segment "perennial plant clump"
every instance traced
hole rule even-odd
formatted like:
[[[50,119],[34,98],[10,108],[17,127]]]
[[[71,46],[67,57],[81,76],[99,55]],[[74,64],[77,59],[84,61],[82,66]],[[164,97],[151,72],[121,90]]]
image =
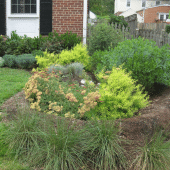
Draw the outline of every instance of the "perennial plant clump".
[[[55,114],[55,115],[68,117],[83,118],[85,112],[90,110],[94,108],[97,104],[96,102],[99,98],[99,94],[95,91],[97,91],[93,83],[86,83],[84,87],[80,86],[79,85],[79,84],[75,82],[71,84],[71,83],[63,81],[61,81],[60,76],[56,74],[50,73],[52,74],[47,74],[47,72],[43,71],[40,72],[35,72],[34,74],[29,80],[26,84],[24,89],[25,91],[26,98],[31,102],[30,106],[32,109],[36,109],[36,110],[45,112],[48,114]],[[86,101],[85,98],[89,98]],[[92,96],[93,94],[93,97],[89,97]]]

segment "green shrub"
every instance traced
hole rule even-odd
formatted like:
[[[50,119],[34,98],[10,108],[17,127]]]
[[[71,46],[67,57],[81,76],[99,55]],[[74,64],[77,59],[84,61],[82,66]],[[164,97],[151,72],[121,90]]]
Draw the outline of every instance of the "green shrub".
[[[93,166],[89,168],[91,169],[95,169],[104,170],[108,169],[113,170],[122,169],[126,169],[127,165],[127,163],[126,158],[124,154],[125,152],[121,144],[124,140],[120,138],[119,133],[120,133],[120,129],[115,125],[114,121],[94,121],[92,122],[87,124],[87,130],[89,133],[86,138],[86,142],[87,142],[84,148],[88,147],[87,148],[86,151],[89,156],[89,159],[92,165]]]
[[[166,33],[168,33],[169,35],[170,31],[170,25],[166,25],[165,29]]]
[[[40,48],[41,51],[43,51],[47,50],[48,53],[52,53],[57,54],[61,52],[63,50],[62,45],[62,44],[59,39],[55,38],[48,40],[47,38],[46,41],[43,42]]]
[[[114,50],[113,55],[112,53],[113,58],[117,63],[116,62],[117,67],[122,64],[124,63],[123,69],[124,68],[126,68],[128,72],[132,71],[132,78],[136,80],[140,84],[144,86],[146,91],[152,91],[154,82],[158,82],[163,83],[166,85],[170,85],[170,73],[169,75],[170,69],[170,56],[169,45],[167,44],[160,48],[156,46],[156,42],[145,39],[144,39],[140,37],[138,39],[126,40],[123,42],[119,43],[119,44]],[[113,66],[112,62],[108,63],[111,64],[108,68],[110,68]]]
[[[15,60],[17,67],[24,69],[28,69],[33,67],[36,63],[36,61],[35,57],[31,54],[22,54],[24,55],[20,55],[15,58]]]
[[[163,135],[162,131],[155,133],[153,137],[149,140],[147,140],[144,147],[138,147],[137,151],[139,154],[133,162],[133,169],[138,170],[148,169],[149,170],[161,169],[165,170],[169,169],[170,165],[170,141],[166,141],[166,137],[164,136]]]
[[[11,36],[11,38],[7,37],[7,40],[5,41],[6,45],[6,50],[5,54],[18,55],[22,54],[18,49],[18,48],[20,45],[20,44],[22,37],[17,35],[16,32],[17,31],[12,31]]]
[[[5,42],[2,36],[0,36],[0,57],[4,56],[5,55],[6,45],[5,47]]]
[[[1,56],[0,58],[0,67],[3,67],[4,66],[4,62],[5,62],[3,58]]]
[[[110,15],[109,23],[111,24],[114,23],[112,24],[118,23],[116,24],[121,25],[121,29],[124,25],[125,28],[128,27],[128,23],[124,20],[124,16],[117,16],[113,14]]]
[[[4,55],[3,57],[4,61],[4,65],[10,68],[15,67],[16,67],[16,61],[15,63],[16,56],[14,55]]]
[[[66,49],[70,50],[76,45],[81,43],[82,39],[82,37],[78,36],[77,35],[77,34],[70,32],[72,31],[68,32],[68,30],[65,34],[61,34],[60,36],[60,40],[64,43],[62,43],[63,49]]]
[[[111,70],[113,66],[114,64],[115,66],[116,60],[113,54],[114,53],[113,49],[108,50],[102,51],[101,50],[94,52],[92,56],[91,55],[89,60],[91,61],[89,62],[91,65],[91,71],[95,73],[96,74],[98,73],[105,68],[107,70]]]
[[[101,83],[99,88],[99,92],[101,96],[98,100],[101,100],[95,108],[89,112],[88,112],[84,115],[90,118],[96,117],[99,119],[110,119],[127,118],[132,117],[135,112],[142,108],[146,107],[149,103],[147,94],[142,94],[142,90],[141,85],[139,85],[135,86],[135,81],[131,78],[130,74],[126,73],[122,68],[123,67],[117,68],[113,67],[112,71],[108,73],[101,72],[98,75],[99,78]]]
[[[32,52],[33,50],[37,50],[39,48],[40,44],[39,43],[41,42],[39,42],[34,38],[27,37],[26,34],[23,39],[21,39],[18,47],[17,48],[21,55],[22,54],[28,54]]]
[[[36,57],[37,55],[40,56],[44,56],[44,55],[43,51],[39,50],[33,50],[31,53],[32,55]]]
[[[103,21],[104,22],[99,22],[97,25],[92,27],[91,30],[91,34],[88,40],[88,47],[89,55],[91,55],[96,51],[100,50],[102,51],[110,49],[108,48],[113,48],[117,46],[118,42],[119,42],[123,41],[124,38],[122,32],[120,30],[116,29],[116,30],[110,25]]]

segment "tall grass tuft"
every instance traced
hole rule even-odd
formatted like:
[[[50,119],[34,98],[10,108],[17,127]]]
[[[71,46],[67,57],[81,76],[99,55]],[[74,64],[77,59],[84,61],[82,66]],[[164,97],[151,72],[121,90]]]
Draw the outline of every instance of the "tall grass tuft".
[[[121,144],[123,141],[119,136],[118,134],[119,130],[115,125],[113,121],[104,121],[100,122],[96,121],[94,122],[89,124],[88,127],[89,133],[90,135],[85,139],[88,141],[88,145],[86,142],[88,152],[90,161],[93,166],[93,169],[105,170],[120,169],[125,169],[127,165],[126,159],[124,155],[124,150]]]
[[[148,138],[144,147],[139,147],[136,151],[140,153],[139,154],[133,162],[132,165],[133,165],[133,169],[138,170],[154,170],[158,169],[161,170],[165,170],[170,169],[170,141],[166,141],[166,136],[164,136],[162,131],[158,132],[157,131],[149,141]]]

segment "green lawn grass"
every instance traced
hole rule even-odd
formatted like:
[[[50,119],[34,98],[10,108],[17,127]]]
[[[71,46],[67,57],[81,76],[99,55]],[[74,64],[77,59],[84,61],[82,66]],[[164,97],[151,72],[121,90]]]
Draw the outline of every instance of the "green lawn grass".
[[[18,92],[22,91],[22,89],[25,85],[25,84],[28,80],[31,75],[27,72],[24,70],[13,69],[7,68],[0,68],[0,107],[4,102],[6,100]]]

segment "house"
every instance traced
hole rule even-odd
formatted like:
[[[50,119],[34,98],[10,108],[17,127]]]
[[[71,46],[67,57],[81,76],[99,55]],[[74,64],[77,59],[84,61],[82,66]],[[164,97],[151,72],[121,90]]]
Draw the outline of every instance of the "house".
[[[36,37],[40,35],[48,35],[49,32],[54,32],[55,29],[58,34],[64,33],[68,31],[73,31],[71,32],[76,33],[83,38],[84,45],[86,42],[88,9],[88,0],[0,0],[0,35],[6,35],[10,37],[12,31],[16,30],[16,33],[20,36],[26,35],[29,37]]]
[[[168,0],[161,1],[157,0],[115,0],[115,15],[120,16],[124,16],[125,18],[131,15],[136,14],[137,14],[137,19],[139,23],[155,23],[159,21],[163,21],[166,20],[169,15],[170,5],[170,1]]]

